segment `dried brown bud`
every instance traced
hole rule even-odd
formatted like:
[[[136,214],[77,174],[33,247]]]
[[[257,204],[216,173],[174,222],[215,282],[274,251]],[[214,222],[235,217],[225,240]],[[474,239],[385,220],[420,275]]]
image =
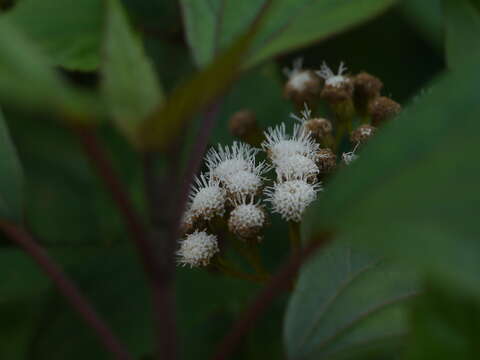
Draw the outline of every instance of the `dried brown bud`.
[[[285,98],[294,102],[298,106],[302,107],[306,103],[310,104],[315,101],[318,97],[320,92],[321,84],[321,80],[313,71],[309,70],[303,70],[291,74],[284,88],[284,94]]]
[[[321,97],[330,104],[334,105],[348,101],[352,100],[354,88],[353,83],[350,78],[344,77],[345,80],[332,85],[326,83],[324,87],[321,92]]]
[[[305,122],[304,125],[305,129],[306,129],[313,134],[313,136],[317,138],[317,139],[321,139],[327,135],[331,134],[333,129],[332,124],[329,120],[322,118],[314,118]]]
[[[355,95],[361,97],[365,99],[371,99],[380,96],[380,92],[383,87],[382,81],[378,78],[370,74],[365,72],[361,72],[354,77]]]
[[[363,144],[367,142],[375,133],[377,129],[373,126],[366,124],[360,126],[353,131],[351,132],[350,139],[352,143],[357,144]]]
[[[391,99],[387,97],[378,97],[372,101],[369,107],[369,112],[371,116],[372,120],[372,124],[377,127],[387,120],[393,117],[398,114],[401,110],[401,105]]]
[[[324,148],[319,150],[317,158],[317,163],[321,173],[331,173],[336,166],[336,161],[337,157],[336,156],[331,149],[327,148]]]
[[[257,122],[255,114],[251,111],[247,109],[242,110],[238,111],[231,116],[229,120],[229,129],[232,135],[241,138],[245,137],[248,134],[254,131],[257,127]]]

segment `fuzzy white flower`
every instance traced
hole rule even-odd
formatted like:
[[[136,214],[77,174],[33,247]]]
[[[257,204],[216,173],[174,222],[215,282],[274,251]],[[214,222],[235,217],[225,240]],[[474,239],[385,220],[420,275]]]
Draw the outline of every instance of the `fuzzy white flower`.
[[[191,211],[191,207],[188,207],[184,213],[182,217],[180,227],[183,232],[190,232],[194,227],[196,220],[196,216],[192,210]]]
[[[219,252],[217,237],[209,234],[204,231],[199,232],[198,230],[189,235],[183,240],[181,241],[180,248],[177,252],[178,259],[178,263],[183,266],[188,265],[191,267],[207,266],[214,255]]]
[[[298,58],[294,60],[292,69],[286,68],[283,69],[284,74],[288,77],[288,84],[294,89],[300,92],[305,90],[308,86],[310,82],[314,81],[316,80],[311,77],[315,77],[312,73],[303,69],[303,58]]]
[[[235,197],[247,196],[248,195],[254,196],[259,192],[262,186],[262,178],[255,172],[242,170],[235,173],[225,176],[224,181],[225,186],[229,194]]]
[[[351,152],[347,152],[342,154],[342,158],[343,162],[347,165],[349,165],[359,157],[360,156],[356,155],[353,151]]]
[[[369,137],[373,135],[373,131],[374,131],[372,127],[366,127],[364,126],[359,128],[360,134],[362,136]]]
[[[305,102],[304,107],[304,109],[300,112],[300,116],[297,115],[293,113],[290,113],[290,117],[297,121],[301,124],[303,125],[308,121],[311,119],[311,111],[307,104]]]
[[[280,180],[303,179],[314,179],[319,172],[319,169],[314,160],[302,155],[295,154],[290,156],[282,158],[278,161],[276,168],[277,179]]]
[[[195,183],[192,187],[192,191],[190,197],[189,209],[191,212],[192,216],[200,217],[209,220],[216,216],[223,216],[225,209],[225,204],[227,197],[226,191],[220,185],[218,181],[202,174],[200,176],[195,178]]]
[[[285,158],[294,155],[302,155],[315,161],[319,148],[319,144],[314,141],[309,132],[305,132],[302,125],[296,123],[294,126],[292,135],[287,135],[286,131],[285,122],[275,127],[267,129],[265,133],[266,140],[262,144],[262,148],[267,152],[273,164],[277,165]]]
[[[342,158],[343,162],[347,165],[349,165],[359,157],[359,155],[355,154],[356,151],[358,147],[358,143],[351,152],[347,152],[342,154]]]
[[[235,207],[231,212],[228,224],[230,231],[242,238],[253,238],[257,236],[266,223],[266,215],[263,209],[259,205],[258,203],[254,203],[251,197],[249,201],[244,197],[240,202],[236,203]]]
[[[223,146],[219,144],[217,148],[210,149],[205,158],[207,165],[210,170],[210,173],[212,177],[221,181],[225,181],[227,177],[240,171],[248,171],[255,172],[255,156],[259,150],[252,147],[245,143],[235,142],[230,146]]]
[[[343,83],[351,81],[347,77],[343,76],[347,68],[343,62],[340,63],[339,68],[336,75],[324,61],[320,70],[315,73],[321,77],[325,80],[325,85],[336,87],[340,87]]]
[[[268,188],[266,192],[267,197],[267,201],[271,203],[272,211],[280,214],[283,219],[287,221],[293,221],[297,222],[301,221],[302,216],[305,210],[316,198],[317,192],[322,190],[321,186],[319,183],[311,185],[304,180],[290,180],[283,182],[277,183],[272,187]]]

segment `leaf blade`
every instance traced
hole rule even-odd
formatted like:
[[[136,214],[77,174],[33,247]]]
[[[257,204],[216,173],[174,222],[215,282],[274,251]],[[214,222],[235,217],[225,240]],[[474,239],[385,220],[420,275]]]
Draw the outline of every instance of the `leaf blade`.
[[[5,122],[2,112],[0,108],[0,189],[0,216],[9,220],[19,221],[22,217],[23,201],[23,173],[19,159],[14,145],[10,137],[9,131]]]
[[[309,227],[307,233],[313,234],[321,228],[336,227],[339,240],[351,239],[379,252],[400,259],[421,272],[443,276],[445,281],[454,282],[479,294],[475,279],[480,271],[477,257],[479,245],[474,240],[477,236],[474,214],[480,201],[476,185],[480,179],[480,171],[475,167],[476,139],[479,128],[477,119],[480,109],[476,96],[479,90],[479,75],[474,71],[477,59],[473,58],[471,62],[454,72],[445,74],[431,90],[382,131],[362,152],[359,159],[332,181],[328,190],[309,212]]]
[[[143,120],[147,118],[156,106],[162,105],[163,99],[163,94],[151,61],[145,53],[141,41],[132,31],[125,13],[117,0],[107,0],[107,17],[104,44],[104,60],[102,66],[103,75],[102,88],[104,97],[114,122],[119,128],[132,142],[137,143],[138,130]]]
[[[304,267],[288,307],[285,324],[285,338],[289,359],[300,359],[328,358],[339,354],[358,355],[365,345],[376,342],[386,337],[403,336],[407,329],[403,304],[416,294],[416,289],[413,274],[408,276],[395,264],[389,263],[348,244],[337,242],[330,246]],[[379,351],[381,347],[377,346],[370,349],[370,353]]]
[[[93,71],[99,66],[100,39],[101,35],[103,7],[102,1],[96,0],[84,0],[80,1],[70,0],[22,0],[10,11],[4,16],[11,21],[39,46],[49,57],[55,65],[60,65],[70,70],[83,71]]]
[[[272,5],[264,25],[256,36],[253,46],[245,67],[250,67],[278,54],[304,46],[367,20],[383,11],[393,4],[396,0],[372,0],[340,1],[332,0],[322,1],[300,0],[275,0]],[[203,67],[211,61],[218,50],[226,47],[232,40],[248,27],[258,10],[266,2],[254,0],[236,2],[225,0],[214,0],[207,3],[189,0],[181,0],[187,37],[198,67]]]

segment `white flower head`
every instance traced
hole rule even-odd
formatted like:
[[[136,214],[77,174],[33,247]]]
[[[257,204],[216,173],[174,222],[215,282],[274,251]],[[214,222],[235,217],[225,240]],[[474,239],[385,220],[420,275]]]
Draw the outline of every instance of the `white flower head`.
[[[210,149],[205,158],[207,165],[210,170],[210,175],[214,178],[222,182],[226,180],[227,177],[240,171],[255,171],[255,156],[259,150],[245,143],[235,141],[231,146],[223,146],[219,144],[217,148]]]
[[[297,121],[302,125],[311,119],[311,111],[307,104],[308,103],[304,103],[304,110],[301,111],[299,116],[293,113],[290,114],[290,117]]]
[[[360,156],[355,153],[359,145],[358,142],[351,152],[347,152],[342,154],[342,158],[343,162],[347,165],[349,165],[359,157]]]
[[[369,137],[373,135],[373,131],[374,131],[372,127],[368,127],[364,126],[359,128],[360,134],[362,136]]]
[[[187,236],[180,244],[180,248],[177,252],[178,260],[178,264],[185,266],[189,265],[190,267],[207,266],[214,255],[219,252],[217,237],[214,235],[209,234],[204,231],[197,231]]]
[[[262,177],[257,174],[257,173],[249,171],[241,170],[241,171],[231,174],[225,177],[224,182],[226,188],[231,196],[235,197],[248,196],[248,195],[253,196],[257,194],[261,190],[262,184]]]
[[[271,203],[272,211],[280,214],[283,219],[287,221],[293,221],[297,222],[301,221],[302,216],[305,210],[316,198],[317,192],[322,190],[320,183],[314,184],[310,184],[303,180],[291,180],[283,182],[277,183],[272,187],[268,188],[266,192],[267,197],[267,201]]]
[[[316,163],[312,159],[302,155],[296,154],[290,156],[282,158],[278,161],[276,168],[277,179],[281,181],[297,179],[314,180],[320,171]]]
[[[262,207],[258,203],[254,203],[252,198],[246,201],[247,197],[243,197],[242,200],[235,202],[235,207],[231,213],[228,221],[228,225],[231,232],[239,236],[239,237],[247,239],[257,237],[259,233],[264,227],[266,223],[266,215]]]
[[[347,68],[343,62],[340,63],[339,68],[336,75],[324,61],[320,70],[315,73],[321,77],[325,80],[325,85],[336,87],[340,87],[346,82],[351,81],[347,77],[343,76]]]
[[[316,80],[311,78],[315,76],[311,72],[303,69],[303,58],[298,58],[294,60],[292,69],[286,68],[283,69],[284,74],[288,77],[288,84],[294,89],[300,92],[304,91],[308,86],[308,84],[311,82]]]
[[[184,213],[182,217],[180,227],[184,233],[189,232],[194,228],[197,218],[191,208],[191,204],[189,204],[189,206]]]
[[[273,164],[277,165],[285,158],[294,155],[302,155],[315,161],[319,148],[319,144],[312,138],[310,133],[303,130],[303,126],[295,123],[292,135],[288,135],[286,132],[285,122],[275,127],[267,129],[265,133],[266,140],[262,144],[262,148],[267,152]]]
[[[190,196],[189,210],[192,216],[202,218],[206,220],[210,220],[216,216],[223,216],[225,209],[225,204],[227,197],[226,191],[220,185],[219,181],[215,180],[208,176],[201,174],[200,177],[196,177]]]

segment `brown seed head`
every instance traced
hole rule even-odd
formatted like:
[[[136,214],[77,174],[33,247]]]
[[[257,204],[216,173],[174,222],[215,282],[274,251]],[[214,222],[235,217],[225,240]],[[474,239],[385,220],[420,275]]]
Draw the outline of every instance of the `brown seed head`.
[[[344,81],[340,84],[336,85],[325,85],[321,92],[321,97],[330,104],[335,105],[352,99],[353,95],[354,87],[353,82],[350,78],[346,77],[346,81]]]
[[[317,163],[321,173],[331,173],[336,166],[336,156],[331,149],[327,148],[323,148],[325,149],[320,149],[317,156],[318,160]]]
[[[367,142],[375,133],[377,129],[373,126],[366,124],[360,126],[353,131],[351,132],[350,139],[352,143],[357,144],[363,144]]]
[[[400,113],[401,109],[401,105],[396,102],[390,98],[381,96],[382,97],[378,97],[372,101],[369,107],[369,112],[371,116],[373,125],[378,127],[378,126]]]
[[[332,130],[332,124],[329,120],[322,118],[314,118],[305,122],[304,127],[309,131],[318,139],[320,139],[329,134],[331,134]]]
[[[284,87],[284,94],[285,98],[294,102],[298,106],[302,107],[306,103],[310,103],[314,101],[318,98],[320,92],[321,84],[321,79],[313,71],[309,70],[303,70],[295,73],[291,75]]]
[[[355,96],[357,96],[363,99],[371,99],[380,96],[380,92],[383,87],[382,81],[378,78],[370,74],[365,72],[361,72],[354,77]]]
[[[257,130],[257,120],[255,115],[252,111],[247,109],[242,110],[238,111],[231,116],[229,120],[229,129],[232,135],[237,136],[235,137],[243,138],[247,136],[253,132]]]

